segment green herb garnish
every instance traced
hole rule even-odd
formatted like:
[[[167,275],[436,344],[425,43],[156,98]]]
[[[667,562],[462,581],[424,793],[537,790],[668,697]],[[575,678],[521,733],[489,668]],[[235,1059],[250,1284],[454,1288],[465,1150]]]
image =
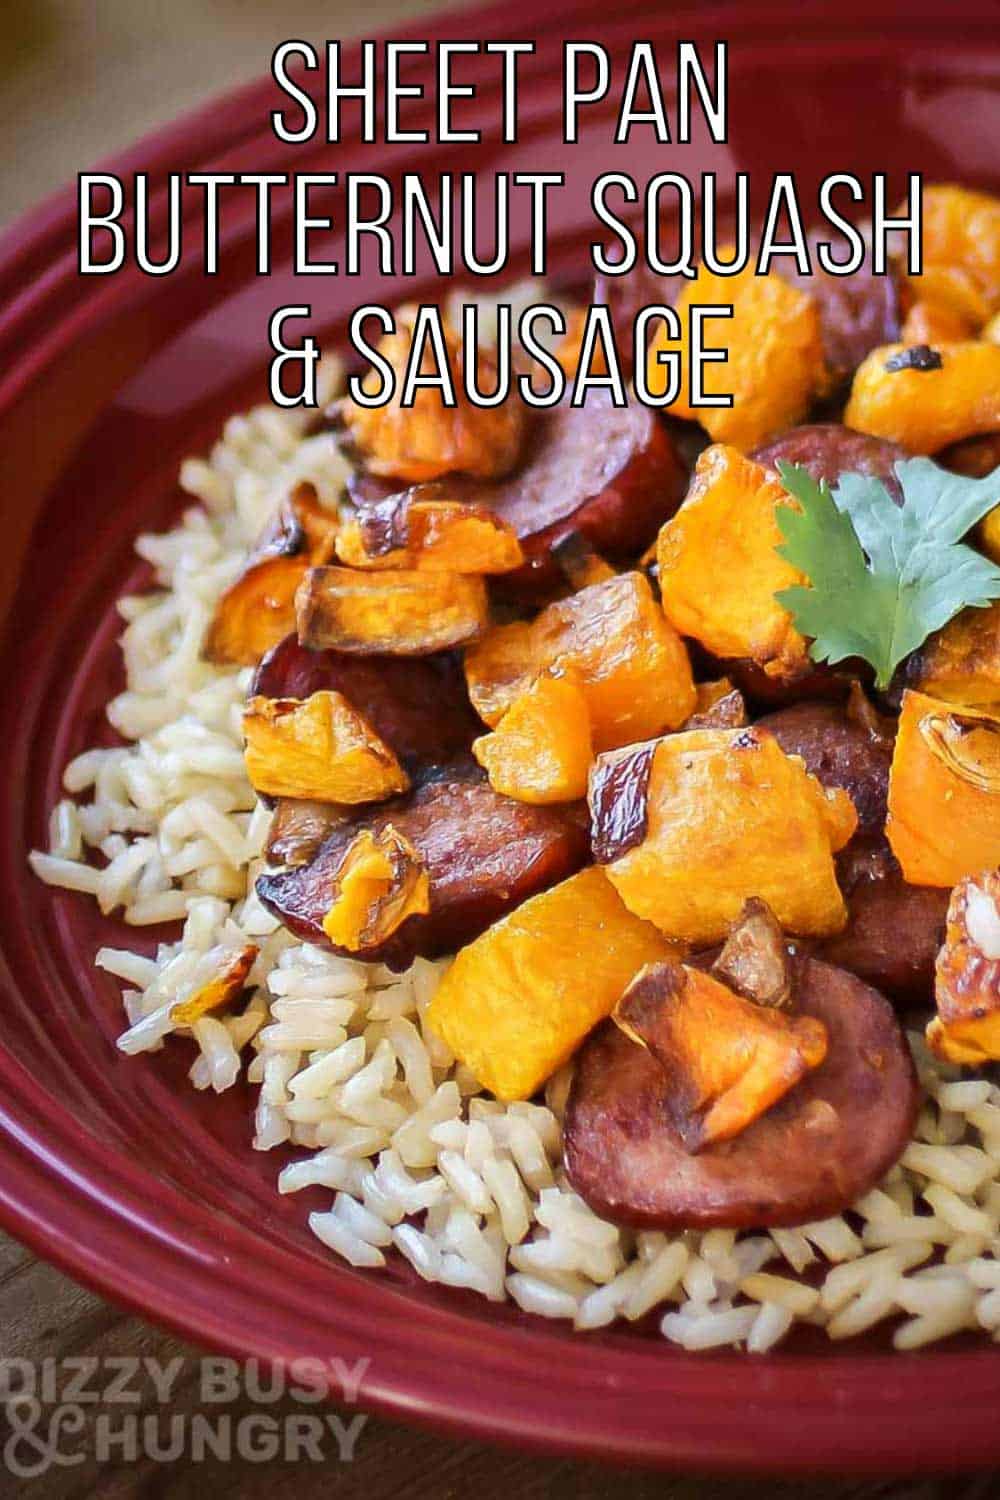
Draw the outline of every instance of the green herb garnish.
[[[877,687],[886,689],[898,664],[965,607],[982,607],[1000,597],[1000,568],[960,539],[1000,501],[1000,468],[978,481],[948,472],[924,457],[897,462],[895,469],[905,503],[898,507],[880,480],[854,473],[843,474],[832,491],[825,481],[817,483],[803,466],[777,463],[783,486],[802,508],[778,506],[776,515],[784,543],[776,551],[808,577],[811,586],[793,586],[775,594],[804,636],[811,637],[810,654],[815,660],[834,662],[859,656],[875,667]]]

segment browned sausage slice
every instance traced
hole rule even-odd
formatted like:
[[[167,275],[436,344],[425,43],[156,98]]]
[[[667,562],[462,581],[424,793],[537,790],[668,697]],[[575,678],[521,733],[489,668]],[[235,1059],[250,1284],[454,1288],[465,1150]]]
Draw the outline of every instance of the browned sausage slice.
[[[734,1138],[689,1155],[671,1124],[667,1107],[670,1079],[664,1068],[609,1021],[593,1034],[578,1056],[564,1127],[566,1169],[573,1185],[596,1213],[617,1223],[649,1228],[768,1227],[806,1223],[839,1213],[878,1182],[903,1151],[913,1131],[920,1099],[914,1066],[903,1034],[886,999],[854,976],[819,961],[806,959],[797,964],[797,995],[801,1011],[824,1021],[830,1037],[826,1059],[771,1109]]]
[[[406,968],[416,955],[433,956],[452,951],[482,933],[492,922],[532,895],[573,874],[589,856],[588,822],[584,806],[546,807],[514,801],[493,791],[478,766],[463,762],[435,769],[410,793],[345,821],[333,830],[311,862],[298,868],[259,877],[256,889],[262,901],[292,932],[308,941],[331,947],[321,924],[332,903],[336,873],[351,841],[363,826],[376,833],[389,822],[410,841],[426,865],[430,880],[430,913],[412,916],[383,944],[358,956],[383,961],[397,969]]]
[[[772,732],[786,754],[800,756],[809,771],[827,788],[843,788],[851,796],[859,817],[859,833],[881,833],[885,825],[889,770],[893,753],[894,723],[887,721],[885,729],[873,732],[853,718],[847,709],[834,703],[801,702],[762,717],[757,723]]]
[[[804,466],[816,481],[825,479],[832,487],[843,473],[856,473],[881,479],[897,502],[901,503],[901,493],[892,465],[908,456],[905,449],[885,439],[858,432],[839,423],[815,423],[793,428],[751,455],[758,462],[774,470],[779,461]]]
[[[313,650],[302,646],[294,634],[287,636],[263,658],[255,674],[249,694],[275,698],[305,698],[320,690],[337,690],[347,698],[408,767],[445,762],[469,748],[482,727],[469,702],[463,673],[456,658],[446,655],[412,660],[378,655],[364,657],[332,650]]]
[[[838,879],[850,913],[844,931],[824,941],[815,951],[825,959],[850,970],[903,1005],[929,1005],[933,1002],[935,961],[943,939],[949,891],[906,884],[884,838],[856,839],[837,856]]]
[[[524,566],[495,580],[503,592],[530,599],[544,597],[562,584],[562,574],[550,555],[550,549],[572,531],[581,534],[599,554],[615,562],[633,562],[655,537],[661,524],[675,512],[687,488],[687,472],[665,427],[655,412],[634,401],[625,409],[613,406],[609,391],[591,391],[583,408],[573,408],[568,401],[536,418],[532,423],[524,461],[514,474],[498,482],[474,481],[459,475],[436,482],[433,497],[483,506],[514,528],[526,555]],[[358,478],[350,491],[358,503],[369,506],[385,496]],[[415,501],[422,497],[423,487],[417,484],[410,492]]]
[[[974,436],[952,444],[936,455],[936,461],[944,467],[954,472],[974,478],[984,478],[1000,466],[1000,433],[994,432]]]
[[[609,391],[590,392],[585,408],[574,408],[565,402],[537,423],[534,443],[520,472],[496,485],[481,501],[515,529],[527,556],[526,570],[503,577],[503,585],[530,582],[548,589],[559,577],[548,551],[572,530],[581,533],[598,553],[616,562],[633,561],[655,537],[660,526],[678,508],[686,488],[686,475],[667,432],[655,412],[634,401],[625,409],[613,407]]]

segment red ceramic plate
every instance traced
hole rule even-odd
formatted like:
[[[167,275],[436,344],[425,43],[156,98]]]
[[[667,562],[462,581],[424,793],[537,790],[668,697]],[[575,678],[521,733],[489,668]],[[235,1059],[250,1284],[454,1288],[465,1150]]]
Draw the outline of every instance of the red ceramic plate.
[[[0,590],[8,620],[0,680],[0,890],[4,911],[0,944],[0,1218],[17,1235],[86,1283],[206,1345],[244,1355],[371,1359],[362,1399],[401,1416],[554,1450],[677,1466],[798,1470],[983,1465],[1000,1460],[1000,1356],[982,1343],[896,1357],[882,1343],[842,1348],[808,1343],[770,1357],[690,1356],[634,1331],[581,1336],[460,1293],[425,1287],[402,1265],[375,1277],[337,1265],[306,1232],[304,1201],[275,1194],[276,1158],[251,1152],[249,1093],[206,1099],[185,1085],[186,1048],[130,1062],[111,1045],[121,1026],[117,984],[91,966],[99,942],[126,940],[85,898],[51,892],[26,876],[25,851],[41,841],[65,760],[104,733],[101,710],[117,676],[113,600],[136,575],[130,546],[138,529],[167,524],[181,502],[174,484],[179,457],[207,444],[224,414],[263,392],[265,315],[282,302],[313,301],[318,325],[334,340],[365,286],[331,277],[296,284],[288,271],[287,204],[282,201],[274,275],[253,280],[253,222],[244,204],[224,218],[223,270],[206,279],[197,265],[163,280],[130,271],[99,281],[75,276],[74,198],[67,192],[13,230],[0,252],[0,442],[5,478]],[[587,242],[587,185],[599,170],[752,172],[758,186],[780,169],[796,172],[804,202],[827,172],[911,171],[1000,187],[1000,44],[994,0],[961,0],[947,8],[862,2],[639,6],[565,2],[531,7],[537,55],[525,69],[518,145],[496,143],[497,86],[488,83],[472,110],[495,142],[485,148],[280,146],[268,128],[276,92],[268,81],[228,97],[150,139],[114,163],[120,175],[144,169],[158,185],[168,170],[401,169],[560,168],[569,184],[550,229],[556,270],[572,273]],[[608,146],[608,117],[592,120],[574,152],[560,142],[559,59],[564,38],[600,39],[617,60],[634,38],[730,40],[732,99],[728,146]],[[507,6],[452,15],[422,29],[452,39],[521,38],[526,24]],[[433,288],[421,279],[378,287],[378,301]],[[186,234],[201,242],[194,208]]]

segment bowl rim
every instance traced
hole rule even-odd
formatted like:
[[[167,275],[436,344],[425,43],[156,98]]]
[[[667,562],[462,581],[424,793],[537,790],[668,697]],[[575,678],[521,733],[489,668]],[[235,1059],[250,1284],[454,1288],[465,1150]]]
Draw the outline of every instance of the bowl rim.
[[[547,1373],[556,1335],[542,1322],[498,1328],[455,1310],[421,1309],[410,1329],[389,1325],[403,1302],[391,1286],[352,1274],[336,1352],[340,1359],[364,1358],[373,1351],[372,1327],[383,1339],[361,1405],[440,1430],[551,1452],[696,1470],[779,1472],[899,1471],[914,1467],[971,1468],[997,1461],[1000,1449],[993,1416],[1000,1396],[1000,1362],[992,1349],[918,1354],[779,1355],[751,1360],[745,1354],[687,1355],[652,1342],[612,1348],[572,1337],[556,1383]],[[185,1226],[173,1237],[144,1213],[143,1170],[124,1157],[96,1161],[92,1139],[68,1110],[57,1106],[12,1053],[0,1048],[0,1223],[42,1257],[111,1300],[203,1346],[241,1358],[287,1361],[302,1357],[303,1344],[255,1315],[261,1286]],[[9,410],[48,362],[86,334],[102,300],[121,296],[112,277],[93,294],[74,275],[76,190],[60,189],[0,234],[0,411]],[[261,133],[273,84],[267,76],[220,94],[106,159],[95,170],[161,173],[180,160],[189,171]],[[506,4],[441,11],[380,34],[402,39],[516,37],[522,33]],[[688,33],[709,34],[720,22],[742,31],[748,13],[730,0],[707,7],[683,4],[674,13]],[[543,0],[533,10],[535,30],[580,25],[603,14],[597,0]],[[817,28],[873,22],[870,4],[825,2],[816,8]],[[904,20],[896,7],[878,23],[904,30],[943,20],[938,8],[918,0]],[[218,1298],[191,1302],[184,1294],[200,1262],[213,1266]],[[995,7],[986,0],[962,0],[970,25],[995,26]],[[777,25],[792,6],[780,0],[756,6],[753,14]],[[287,1322],[299,1339],[308,1337],[305,1309],[288,1301]],[[639,0],[625,0],[615,24],[632,26],[645,10]],[[487,1344],[485,1366],[470,1380],[469,1363]],[[915,1438],[910,1414],[918,1400],[923,1419]],[[294,1264],[291,1254],[273,1252],[271,1259]],[[0,981],[9,976],[0,951]]]

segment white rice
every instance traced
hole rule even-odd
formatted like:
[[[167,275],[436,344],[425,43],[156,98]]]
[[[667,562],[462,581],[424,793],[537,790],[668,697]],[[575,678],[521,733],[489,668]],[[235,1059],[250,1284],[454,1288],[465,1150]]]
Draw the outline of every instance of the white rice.
[[[128,1024],[118,1043],[126,1054],[155,1050],[179,1028],[196,1046],[190,1076],[195,1088],[231,1088],[243,1067],[257,1088],[255,1148],[296,1147],[276,1182],[283,1195],[318,1186],[331,1194],[329,1211],[310,1214],[309,1227],[330,1250],[356,1267],[377,1268],[401,1254],[421,1276],[587,1329],[656,1316],[663,1336],[690,1351],[737,1344],[756,1354],[773,1349],[800,1320],[821,1326],[836,1341],[896,1318],[895,1346],[912,1349],[971,1327],[1000,1338],[1000,1087],[933,1062],[918,1036],[911,1039],[927,1097],[916,1134],[899,1165],[845,1217],[772,1233],[632,1233],[601,1221],[572,1190],[561,1167],[561,1122],[570,1076],[567,1068],[550,1081],[544,1105],[494,1102],[424,1027],[425,1011],[446,964],[419,960],[404,975],[330,955],[287,934],[252,893],[270,818],[244,777],[240,715],[250,672],[220,670],[200,661],[200,643],[218,595],[238,574],[247,549],[277,504],[298,480],[311,479],[325,504],[336,505],[347,467],[327,436],[305,436],[305,415],[262,408],[231,420],[209,458],[184,463],[181,484],[199,501],[171,532],[138,538],[137,551],[155,568],[156,590],[120,601],[127,689],[108,705],[108,718],[126,744],[78,755],[64,771],[65,798],[51,811],[49,851],[30,856],[35,874],[50,884],[90,895],[133,926],[183,919],[181,936],[149,956],[102,947],[96,963],[122,982]],[[178,1027],[171,1012],[250,942],[258,948],[242,1008]]]

